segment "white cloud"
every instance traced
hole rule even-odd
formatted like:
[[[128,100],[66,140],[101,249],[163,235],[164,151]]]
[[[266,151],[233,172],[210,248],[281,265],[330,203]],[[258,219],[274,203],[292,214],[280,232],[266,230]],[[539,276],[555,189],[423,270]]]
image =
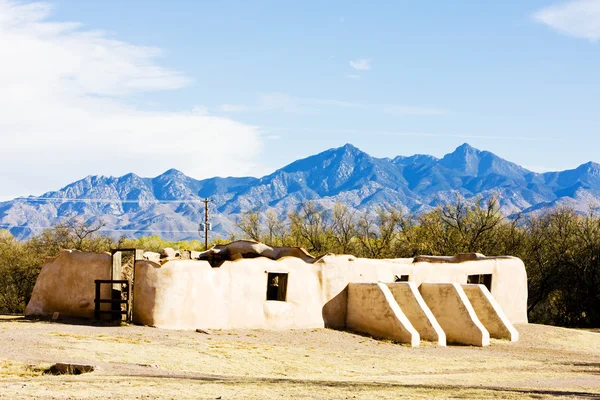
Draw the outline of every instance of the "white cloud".
[[[362,71],[370,70],[371,68],[371,60],[369,59],[358,59],[354,60],[350,60],[349,63],[351,67],[357,70]]]
[[[372,104],[353,102],[340,100],[307,98],[293,96],[283,93],[273,92],[275,93],[265,93],[259,94],[256,105],[222,105],[218,108],[222,111],[237,112],[262,112],[271,111],[299,114],[317,114],[324,111],[324,108],[329,107],[341,108],[357,110],[361,110],[365,112],[377,112],[400,116],[448,116],[453,114],[451,111],[440,108],[407,106],[398,104]]]
[[[451,111],[440,108],[409,106],[398,104],[377,104],[361,103],[341,100],[327,99],[308,98],[292,96],[288,94],[274,92],[276,93],[264,93],[259,95],[256,105],[236,106],[239,111],[273,111],[300,114],[316,114],[323,111],[326,107],[342,108],[356,110],[361,110],[365,112],[383,113],[401,116],[447,116],[452,115]]]
[[[210,114],[208,108],[204,106],[194,106],[192,109],[192,114],[206,116]]]
[[[190,80],[181,73],[158,66],[154,60],[162,54],[159,49],[139,46],[112,38],[104,32],[86,30],[76,23],[49,22],[52,9],[47,3],[25,3],[0,0],[0,134],[3,144],[0,148],[0,167],[4,171],[0,191],[0,197],[38,193],[56,188],[89,174],[119,175],[131,171],[143,176],[154,176],[173,166],[194,177],[237,175],[253,173],[262,142],[258,128],[216,116],[210,116],[204,107],[178,112],[143,111],[131,104],[129,96],[143,92],[177,89],[189,84]]]
[[[600,39],[600,0],[572,0],[548,7],[533,14],[533,19],[568,35],[595,41]]]
[[[219,110],[226,113],[238,112],[249,111],[249,107],[244,105],[226,104],[222,104],[224,105],[219,106]]]

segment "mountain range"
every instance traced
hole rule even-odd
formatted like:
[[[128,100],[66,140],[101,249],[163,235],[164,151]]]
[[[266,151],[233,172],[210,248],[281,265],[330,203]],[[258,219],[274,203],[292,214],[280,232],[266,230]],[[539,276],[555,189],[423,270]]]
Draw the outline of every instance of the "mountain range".
[[[429,210],[442,203],[455,201],[457,192],[465,198],[499,196],[502,213],[508,215],[541,211],[560,205],[569,205],[582,212],[600,201],[600,164],[590,162],[573,169],[557,172],[535,173],[486,151],[481,151],[465,143],[440,159],[429,155],[398,156],[394,158],[376,158],[349,144],[296,161],[264,177],[216,177],[198,181],[173,168],[154,178],[144,178],[131,173],[120,177],[88,176],[59,190],[0,203],[0,228],[9,229],[16,238],[25,239],[58,222],[74,217],[80,217],[92,223],[100,219],[106,224],[104,233],[113,236],[144,236],[156,234],[170,240],[199,239],[198,226],[204,215],[204,198],[209,198],[211,219],[214,236],[226,236],[235,230],[235,221],[241,213],[251,210],[265,211],[271,209],[281,215],[296,210],[303,201],[312,200],[327,208],[339,201],[360,212],[372,212],[379,206],[385,204],[418,214]]]

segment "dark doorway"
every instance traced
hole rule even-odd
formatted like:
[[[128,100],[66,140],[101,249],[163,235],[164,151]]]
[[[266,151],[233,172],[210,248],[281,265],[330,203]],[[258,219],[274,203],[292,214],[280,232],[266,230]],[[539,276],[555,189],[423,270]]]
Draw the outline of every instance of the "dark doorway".
[[[479,274],[477,275],[468,275],[467,283],[470,284],[481,284],[485,286],[491,293],[492,275],[493,274]]]
[[[286,301],[288,273],[268,273],[267,288],[267,300],[276,301]]]
[[[395,282],[408,282],[409,280],[409,275],[396,275],[395,278]]]

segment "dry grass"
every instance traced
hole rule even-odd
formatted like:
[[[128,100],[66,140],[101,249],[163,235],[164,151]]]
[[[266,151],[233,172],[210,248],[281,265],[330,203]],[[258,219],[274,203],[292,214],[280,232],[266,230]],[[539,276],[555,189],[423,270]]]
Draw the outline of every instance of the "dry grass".
[[[0,360],[0,379],[7,378],[15,378],[13,377],[26,378],[37,377],[43,374],[44,371],[46,370],[48,366],[36,365],[27,365],[23,363],[10,360]]]
[[[328,330],[266,331],[252,330],[214,331],[209,335],[192,332],[170,331],[138,326],[111,327],[0,319],[1,336],[0,359],[9,359],[15,366],[0,374],[0,398],[127,398],[241,398],[396,398],[400,396],[411,398],[550,398],[574,396],[581,398],[600,398],[600,333],[533,325],[518,326],[522,339],[516,343],[494,340],[488,348],[461,346],[442,347],[427,342],[418,349],[347,333]],[[99,366],[96,372],[79,376],[50,376],[28,375],[22,366],[55,362],[90,363]]]

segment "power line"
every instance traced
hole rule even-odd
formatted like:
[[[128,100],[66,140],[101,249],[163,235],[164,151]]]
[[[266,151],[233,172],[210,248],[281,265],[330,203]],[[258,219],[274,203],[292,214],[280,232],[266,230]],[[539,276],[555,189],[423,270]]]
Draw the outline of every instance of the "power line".
[[[110,228],[103,228],[96,231],[113,232],[144,232],[167,233],[197,233],[197,230],[171,230],[149,229],[132,229]],[[24,226],[5,224],[0,224],[0,227],[5,228],[12,228],[30,229],[32,230],[37,229],[39,230],[50,229],[54,226]]]
[[[172,203],[202,203],[205,201],[202,199],[168,200],[151,199],[149,200],[133,200],[111,199],[82,198],[64,198],[44,197],[28,198],[18,197],[9,201],[41,202],[51,201],[60,202],[84,202],[95,203],[93,202],[102,203],[119,203],[124,204],[128,203],[133,204],[138,204],[143,202],[154,203],[163,203],[167,204]]]

